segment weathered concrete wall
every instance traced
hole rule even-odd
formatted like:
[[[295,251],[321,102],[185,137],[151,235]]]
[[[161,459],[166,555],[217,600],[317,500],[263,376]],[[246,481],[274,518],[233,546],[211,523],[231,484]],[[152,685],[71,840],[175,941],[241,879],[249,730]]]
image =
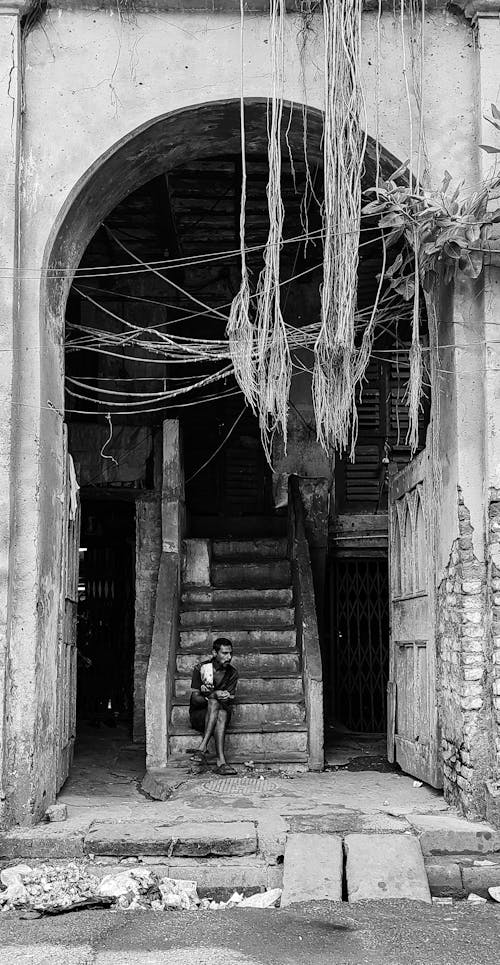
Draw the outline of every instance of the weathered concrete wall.
[[[19,223],[22,282],[19,289],[13,378],[21,405],[14,411],[11,492],[15,493],[14,530],[11,536],[10,596],[7,611],[11,689],[9,725],[17,741],[10,741],[8,767],[17,790],[12,799],[12,813],[17,820],[32,820],[52,798],[54,773],[52,745],[55,714],[55,653],[61,537],[64,298],[46,310],[44,274],[63,214],[100,167],[100,159],[156,118],[187,107],[237,97],[240,83],[240,42],[238,18],[233,14],[163,14],[154,9],[125,19],[114,3],[75,8],[61,0],[27,38],[23,135],[23,187]],[[478,112],[477,53],[467,21],[447,11],[428,15],[424,98],[431,181],[438,184],[445,168],[471,185],[478,175],[476,133]],[[398,158],[408,157],[409,129],[400,26],[389,12],[382,17],[380,84],[376,81],[377,17],[369,12],[363,18],[364,41],[363,72],[367,97],[367,130]],[[308,33],[305,52],[301,50],[301,22],[293,15],[287,19],[285,97],[321,109],[323,96],[321,29],[317,18]],[[245,92],[248,97],[266,98],[271,92],[267,15],[248,17],[245,28]],[[102,189],[87,196],[82,217],[89,235],[109,209],[110,193]],[[142,169],[140,133],[136,142],[133,185],[126,167],[114,176],[126,192],[148,177],[146,161]],[[70,238],[63,252],[67,287],[86,240]],[[7,183],[16,184],[17,151],[7,147]],[[2,289],[2,318],[12,318],[13,291]],[[13,231],[9,229],[6,263],[14,265],[16,247]],[[10,64],[10,27],[0,35]],[[15,109],[10,95],[1,110]]]
[[[146,679],[151,647],[155,609],[158,574],[162,546],[161,533],[161,501],[158,497],[137,499],[136,504],[136,578],[135,623],[134,682],[133,741],[140,742],[145,741],[145,720],[144,716]]]

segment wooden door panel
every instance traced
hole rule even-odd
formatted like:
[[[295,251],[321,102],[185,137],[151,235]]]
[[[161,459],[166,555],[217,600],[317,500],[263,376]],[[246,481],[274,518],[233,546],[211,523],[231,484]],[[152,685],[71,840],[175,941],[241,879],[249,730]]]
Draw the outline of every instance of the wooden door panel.
[[[388,755],[390,760],[396,760],[406,772],[436,787],[442,786],[442,773],[436,699],[436,673],[434,595],[435,578],[430,527],[430,501],[432,497],[428,456],[425,450],[391,479],[389,498],[389,523],[390,529],[389,552],[391,629],[390,640],[390,681],[388,689]]]
[[[61,788],[68,776],[73,756],[76,725],[77,635],[78,572],[79,562],[80,516],[80,502],[77,482],[72,459],[67,450],[67,435],[65,431],[64,444],[65,472],[64,477],[63,542],[62,552],[61,593],[59,628],[59,642],[57,684],[57,735],[56,758],[57,790]]]

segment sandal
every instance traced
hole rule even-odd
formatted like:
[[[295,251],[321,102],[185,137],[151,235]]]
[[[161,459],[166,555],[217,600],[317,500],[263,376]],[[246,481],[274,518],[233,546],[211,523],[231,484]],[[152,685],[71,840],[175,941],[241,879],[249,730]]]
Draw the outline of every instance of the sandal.
[[[218,766],[215,770],[215,773],[222,776],[237,775],[236,769],[230,765],[226,763]]]
[[[205,763],[207,759],[207,752],[197,750],[192,753],[191,760],[194,762]]]

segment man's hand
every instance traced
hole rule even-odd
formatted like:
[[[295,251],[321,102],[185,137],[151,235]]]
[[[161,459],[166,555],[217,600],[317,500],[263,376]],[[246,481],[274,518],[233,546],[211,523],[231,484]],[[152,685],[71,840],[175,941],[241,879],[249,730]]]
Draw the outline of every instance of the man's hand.
[[[229,692],[225,690],[217,690],[215,691],[214,692],[214,696],[219,700],[226,700],[231,699],[231,696]]]
[[[202,683],[201,688],[202,695],[203,694],[208,694],[210,693],[212,688],[208,684]]]

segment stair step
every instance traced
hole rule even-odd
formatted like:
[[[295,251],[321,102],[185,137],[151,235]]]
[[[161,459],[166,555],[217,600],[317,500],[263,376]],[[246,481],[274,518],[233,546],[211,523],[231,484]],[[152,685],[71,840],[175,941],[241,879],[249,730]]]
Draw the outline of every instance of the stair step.
[[[228,560],[246,558],[250,560],[258,558],[273,559],[286,559],[288,552],[287,538],[263,538],[254,540],[250,539],[233,540],[229,539],[214,539],[212,545],[212,551],[214,560]]]
[[[300,669],[299,655],[297,651],[286,651],[277,652],[260,650],[255,652],[238,653],[235,663],[238,672],[251,672],[256,673],[278,671],[282,673],[291,674],[299,673]],[[194,668],[200,661],[200,655],[209,657],[208,647],[205,651],[187,652],[178,652],[176,660],[177,674],[182,675],[191,674]]]
[[[289,561],[273,561],[269,563],[239,562],[213,563],[211,569],[212,581],[215,587],[232,586],[236,588],[249,587],[269,588],[273,587],[284,588],[291,586],[291,573]]]
[[[253,752],[250,758],[248,754],[237,752],[233,750],[231,756],[231,762],[236,764],[240,763],[244,763],[250,760],[255,764],[274,764],[307,763],[308,759],[308,755],[307,751],[284,751],[286,752],[275,751],[271,758],[268,752]],[[168,762],[179,762],[186,763],[186,752],[178,752],[174,753],[169,753]],[[201,736],[198,733],[198,744]]]
[[[255,727],[259,728],[264,725],[272,725],[286,731],[291,726],[295,726],[305,721],[305,707],[304,702],[281,702],[236,702],[231,720],[231,731],[241,726]],[[174,732],[179,727],[185,727],[188,720],[188,711],[186,703],[180,703],[176,698],[171,714],[171,722]]]
[[[230,728],[226,734],[226,738],[232,734],[247,735],[252,735],[257,736],[262,734],[277,735],[291,733],[306,733],[307,729],[306,723],[303,721],[290,722],[276,721],[271,720],[260,723],[231,721]],[[186,723],[187,718],[183,717],[182,723],[179,723],[169,729],[169,733],[173,737],[191,736],[198,733],[190,727],[189,722]]]
[[[181,597],[183,609],[190,609],[202,603],[203,607],[213,605],[220,608],[249,607],[286,606],[292,604],[293,598],[292,587],[267,589],[223,587],[225,588],[184,586]]]
[[[236,653],[245,652],[255,649],[267,651],[274,650],[278,651],[295,648],[296,644],[296,633],[295,628],[271,628],[231,629],[231,639]],[[180,650],[208,654],[215,639],[221,635],[219,630],[209,627],[202,629],[180,629]]]
[[[99,825],[88,832],[84,840],[84,853],[102,855],[131,856],[135,855],[168,856],[203,858],[211,856],[233,856],[255,854],[257,850],[257,842],[255,826],[249,822],[203,823],[198,824],[182,823],[170,827],[156,823],[135,821],[131,822],[106,823]]]
[[[225,629],[229,628],[270,627],[276,628],[281,626],[294,627],[295,611],[293,607],[265,607],[263,608],[214,609],[203,609],[183,610],[180,615],[180,621],[181,627],[205,627]]]
[[[295,698],[300,699],[303,695],[303,684],[300,676],[274,676],[266,677],[260,676],[244,677],[240,675],[237,692],[238,701],[247,701],[254,700],[265,701],[271,699],[275,701],[287,700]],[[191,689],[189,676],[175,678],[175,699],[184,698],[188,701]]]
[[[256,730],[252,731],[231,729],[226,735],[225,746],[229,760],[260,761],[274,762],[278,757],[283,761],[307,760],[307,734],[305,725],[299,725],[299,727],[285,731]],[[193,730],[187,730],[169,737],[169,757],[180,757],[185,760],[188,754],[188,750],[200,743],[200,734]]]

